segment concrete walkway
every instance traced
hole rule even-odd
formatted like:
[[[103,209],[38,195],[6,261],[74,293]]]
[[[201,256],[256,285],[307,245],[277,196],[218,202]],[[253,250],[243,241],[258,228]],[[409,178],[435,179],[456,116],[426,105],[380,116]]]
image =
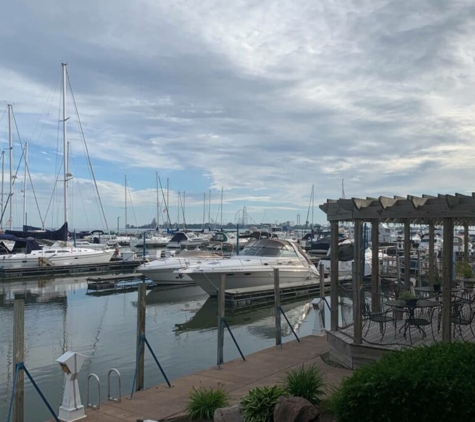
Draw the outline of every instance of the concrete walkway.
[[[194,386],[216,387],[221,384],[229,393],[234,404],[251,389],[258,386],[278,384],[287,370],[302,364],[310,364],[315,363],[322,371],[327,387],[340,382],[342,378],[350,375],[352,371],[327,365],[320,357],[328,351],[326,337],[309,336],[301,339],[301,344],[294,340],[284,344],[282,348],[274,347],[246,356],[245,363],[240,359],[224,363],[219,371],[216,366],[172,381],[173,388],[168,388],[165,383],[136,393],[133,400],[123,397],[121,403],[109,402],[101,404],[100,410],[87,409],[87,420],[91,422],[108,422],[119,421],[136,422],[141,419],[149,419],[157,421],[180,415],[184,412],[190,390]]]

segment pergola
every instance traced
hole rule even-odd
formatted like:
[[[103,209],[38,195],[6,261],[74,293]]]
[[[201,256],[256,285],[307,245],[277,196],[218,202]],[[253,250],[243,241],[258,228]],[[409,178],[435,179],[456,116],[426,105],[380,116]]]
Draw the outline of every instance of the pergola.
[[[440,194],[436,196],[427,195],[402,197],[398,196],[360,199],[360,198],[330,200],[319,206],[326,214],[331,226],[331,269],[330,273],[331,291],[331,332],[338,331],[338,234],[339,222],[354,222],[355,265],[352,283],[353,296],[354,344],[362,344],[362,307],[360,291],[362,291],[364,266],[363,255],[363,223],[367,222],[371,223],[372,263],[371,291],[373,311],[378,311],[380,304],[379,298],[381,291],[379,273],[379,223],[399,223],[404,225],[404,267],[408,270],[404,271],[404,288],[409,291],[410,285],[410,224],[427,225],[429,230],[429,280],[433,279],[435,262],[434,243],[435,236],[434,226],[443,225],[442,280],[442,303],[451,305],[452,290],[454,226],[464,226],[464,259],[468,260],[469,231],[468,227],[475,224],[475,192],[471,195],[454,194]],[[442,306],[442,341],[451,342],[451,306]]]

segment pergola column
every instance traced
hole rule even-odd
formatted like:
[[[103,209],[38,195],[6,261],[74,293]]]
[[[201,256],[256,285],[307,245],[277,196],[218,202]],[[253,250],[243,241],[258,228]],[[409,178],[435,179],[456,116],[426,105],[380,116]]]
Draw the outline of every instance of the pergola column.
[[[405,218],[404,223],[404,269],[405,267],[404,274],[404,290],[409,291],[411,286],[410,281],[410,267],[411,259],[410,252],[411,248],[410,227],[410,220]]]
[[[364,254],[362,244],[362,220],[355,220],[354,227],[354,262],[353,267],[354,267],[352,283],[353,291],[353,309],[354,331],[354,344],[362,344],[362,316],[361,289],[364,270]]]
[[[381,312],[381,303],[380,298],[381,294],[380,279],[379,275],[380,271],[379,248],[379,220],[371,220],[371,233],[372,255],[372,271],[371,282],[372,312]]]
[[[469,262],[469,226],[467,221],[465,221],[464,224],[464,260],[465,262]]]
[[[453,220],[450,218],[443,218],[443,235],[444,239],[443,244],[443,269],[442,292],[442,342],[451,342],[451,337],[452,327],[451,323],[452,305],[452,285],[453,263],[453,243],[454,239],[453,232]]]
[[[329,224],[331,225],[330,264],[330,282],[331,290],[330,288],[331,318],[331,331],[338,331],[338,312],[339,308],[338,299],[339,277],[338,264],[338,258],[339,248],[338,241],[339,221],[333,221]]]
[[[429,268],[428,267],[429,283],[433,283],[434,279],[436,266],[435,253],[435,236],[434,223],[432,219],[429,223],[429,264],[428,262]]]

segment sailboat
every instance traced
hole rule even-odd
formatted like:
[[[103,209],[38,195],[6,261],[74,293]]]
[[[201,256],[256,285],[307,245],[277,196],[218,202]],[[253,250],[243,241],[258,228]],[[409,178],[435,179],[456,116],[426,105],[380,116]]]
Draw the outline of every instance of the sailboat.
[[[88,248],[77,248],[68,243],[68,183],[72,176],[69,172],[67,148],[67,139],[66,94],[67,64],[62,63],[63,93],[62,97],[63,105],[63,155],[64,183],[64,226],[65,237],[61,240],[64,240],[64,244],[51,247],[45,247],[42,249],[26,250],[25,253],[16,253],[0,255],[0,266],[6,269],[11,268],[32,268],[47,265],[92,265],[105,263],[109,262],[115,251],[114,249],[96,250]]]

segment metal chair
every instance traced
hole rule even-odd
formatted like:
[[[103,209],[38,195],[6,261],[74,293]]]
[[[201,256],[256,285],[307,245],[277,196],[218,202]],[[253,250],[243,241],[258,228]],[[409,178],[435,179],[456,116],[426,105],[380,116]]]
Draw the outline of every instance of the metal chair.
[[[396,323],[396,319],[391,315],[393,310],[386,310],[379,312],[375,312],[371,311],[370,304],[365,302],[363,306],[363,324],[368,323],[364,337],[366,337],[368,333],[370,328],[371,322],[375,322],[380,324],[380,329],[381,337],[380,341],[382,341],[385,335],[386,329],[386,324],[392,322]],[[396,328],[395,331],[395,338],[396,336]]]
[[[473,330],[472,324],[475,318],[475,309],[471,306],[475,303],[475,299],[473,296],[468,298],[462,299],[454,304],[452,313],[451,320],[453,327],[453,336],[455,336],[457,332],[463,340],[465,340],[463,334],[462,328],[466,326],[469,327],[473,337],[475,338],[475,334]]]

